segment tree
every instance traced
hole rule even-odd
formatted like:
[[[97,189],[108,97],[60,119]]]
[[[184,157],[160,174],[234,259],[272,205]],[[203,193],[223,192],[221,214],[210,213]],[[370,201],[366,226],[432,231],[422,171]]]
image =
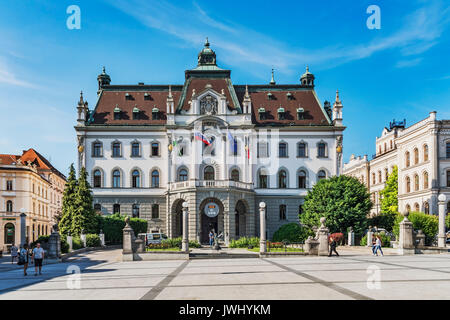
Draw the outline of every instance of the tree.
[[[77,187],[78,182],[77,182],[75,169],[73,163],[72,163],[69,170],[69,174],[67,182],[64,190],[62,202],[62,209],[61,218],[58,224],[59,229],[62,235],[66,235],[72,231],[72,221],[74,212]]]
[[[360,233],[365,230],[367,223],[367,215],[372,207],[372,203],[367,188],[358,179],[348,176],[342,175],[340,176],[321,180],[310,190],[305,198],[304,207],[304,213],[300,215],[301,223],[311,228],[320,225],[320,217],[326,217],[326,225],[329,229],[331,233],[338,232],[346,232],[350,226],[356,233]]]
[[[381,201],[381,213],[371,219],[371,224],[385,229],[391,232],[398,214],[398,167],[394,165],[394,168],[392,172],[389,176],[386,182],[384,189],[380,191]]]
[[[83,166],[80,171],[77,185],[75,201],[74,206],[74,211],[72,221],[72,226],[71,230],[73,234],[79,235],[83,229],[85,233],[96,233],[97,229],[98,221],[96,217],[96,214],[93,208],[93,198],[90,184],[87,180],[88,175],[86,170]]]

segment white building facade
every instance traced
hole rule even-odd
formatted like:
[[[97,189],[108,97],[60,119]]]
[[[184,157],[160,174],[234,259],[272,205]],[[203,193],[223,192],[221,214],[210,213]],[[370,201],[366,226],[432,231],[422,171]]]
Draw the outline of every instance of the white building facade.
[[[446,206],[447,214],[450,210],[450,120],[437,120],[435,112],[430,112],[429,117],[409,127],[405,126],[405,121],[391,123],[389,128],[384,128],[380,137],[376,139],[376,153],[372,160],[368,160],[366,155],[364,158],[352,156],[349,162],[344,165],[344,174],[360,178],[364,172],[365,176],[370,176],[366,184],[371,194],[374,206],[370,214],[375,215],[380,213],[380,192],[384,187],[388,176],[392,171],[394,166],[398,166],[398,196],[400,212],[413,211],[419,211],[431,214],[438,214],[438,194],[445,194],[447,201]]]
[[[215,54],[206,41],[204,49],[198,54],[198,67],[185,71],[185,84],[179,85],[111,85],[110,78],[104,71],[99,77],[98,99],[94,110],[90,110],[81,96],[78,106],[78,122],[75,128],[78,140],[79,167],[85,166],[89,173],[94,194],[94,208],[104,214],[119,213],[147,219],[149,231],[162,231],[170,237],[180,236],[182,231],[181,206],[186,200],[189,205],[189,238],[205,243],[210,229],[224,233],[225,242],[244,236],[258,236],[258,203],[264,201],[267,205],[267,237],[271,237],[280,226],[289,222],[298,222],[306,192],[320,179],[340,174],[342,170],[342,142],[344,127],[342,123],[342,104],[337,93],[333,107],[328,103],[321,105],[314,90],[314,75],[307,70],[301,77],[300,84],[279,85],[273,80],[267,85],[232,85],[229,71],[217,67]]]

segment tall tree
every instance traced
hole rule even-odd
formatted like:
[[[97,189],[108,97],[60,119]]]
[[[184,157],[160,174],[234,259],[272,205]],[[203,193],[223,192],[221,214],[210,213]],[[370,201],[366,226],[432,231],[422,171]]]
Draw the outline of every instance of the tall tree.
[[[77,235],[81,234],[82,229],[87,233],[97,233],[97,225],[98,223],[95,212],[93,208],[93,199],[91,187],[87,179],[88,174],[86,170],[83,166],[80,171],[77,186],[74,210],[74,213],[72,221],[72,232]]]
[[[326,217],[326,225],[329,229],[331,233],[338,232],[346,232],[350,226],[356,233],[360,233],[366,228],[367,222],[367,216],[372,206],[369,194],[366,187],[357,179],[349,176],[341,175],[342,176],[320,180],[305,197],[304,207],[304,213],[300,215],[301,222],[311,228],[320,225],[320,217]]]
[[[77,182],[75,169],[73,163],[72,163],[69,170],[69,175],[65,187],[63,195],[62,203],[62,207],[61,218],[58,223],[58,226],[61,233],[66,235],[70,232],[72,232],[72,221],[74,213],[76,195],[78,182]]]
[[[385,229],[391,231],[395,223],[396,218],[398,214],[398,167],[394,166],[392,173],[388,177],[384,189],[380,191],[381,201],[381,213],[371,219],[371,224]]]

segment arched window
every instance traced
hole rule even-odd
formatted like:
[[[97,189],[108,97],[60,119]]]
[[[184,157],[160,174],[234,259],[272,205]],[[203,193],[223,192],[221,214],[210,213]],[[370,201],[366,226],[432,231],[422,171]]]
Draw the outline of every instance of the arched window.
[[[318,181],[323,180],[321,179],[326,179],[326,172],[324,170],[320,170],[318,173]]]
[[[406,212],[410,212],[411,210],[411,208],[409,204],[407,204],[406,207]]]
[[[393,149],[393,143],[391,139],[390,142],[390,149]]]
[[[99,215],[101,212],[101,204],[99,203],[95,203],[94,206],[94,211],[98,213]]]
[[[376,177],[375,173],[372,173],[372,184],[376,184]]]
[[[297,144],[297,157],[306,157],[306,143],[301,142]]]
[[[406,193],[412,192],[411,191],[411,184],[410,177],[406,177]]]
[[[4,227],[4,243],[7,244],[12,244],[15,240],[15,228],[14,224],[10,223],[7,223]],[[34,237],[33,240],[34,242]]]
[[[117,214],[120,213],[120,204],[114,204],[113,207],[113,214]]]
[[[429,214],[429,204],[430,203],[426,202],[424,204],[424,213]]]
[[[304,170],[300,170],[298,174],[298,188],[304,189],[305,187],[306,189],[306,172]]]
[[[414,190],[417,191],[418,191],[420,186],[419,185],[419,177],[416,173],[414,176]]]
[[[299,215],[303,214],[303,206],[301,203],[298,208],[298,213]]]
[[[418,203],[415,203],[414,206],[414,211],[419,212],[420,211],[420,207]]]
[[[428,161],[429,157],[429,149],[427,144],[426,144],[423,146],[424,162]]]
[[[213,167],[211,166],[206,166],[204,170],[204,180],[214,180],[215,178],[215,171]]]
[[[381,183],[382,181],[382,174],[380,169],[378,172],[378,183]]]
[[[282,220],[286,220],[286,214],[287,208],[285,204],[283,204],[279,206],[279,219]]]
[[[13,210],[13,202],[10,200],[9,199],[6,203],[6,211],[8,212],[12,212]]]
[[[160,179],[159,171],[155,169],[155,170],[152,171],[151,176],[151,182],[152,180],[151,186],[154,188],[158,188],[159,186],[159,177]]]
[[[428,177],[428,173],[426,172],[424,172],[423,175],[423,187],[424,189],[428,189],[429,185]]]
[[[378,149],[379,152],[377,153],[381,154],[382,152],[381,145],[379,145],[379,151]]]
[[[279,157],[288,157],[287,148],[287,144],[283,142],[282,142],[280,143],[279,144]]]
[[[410,153],[407,151],[405,154],[405,163],[406,167],[409,167],[410,165]]]
[[[133,170],[132,175],[132,187],[135,188],[140,188],[140,172],[137,170]]]
[[[183,168],[179,170],[178,179],[178,181],[187,181],[188,179],[188,171],[185,169]]]
[[[152,219],[159,219],[159,204],[153,204],[152,207]]]
[[[278,174],[278,188],[287,188],[287,175],[285,170],[280,170]]]
[[[233,169],[231,172],[231,180],[236,181],[236,182],[239,181],[240,177],[239,176],[239,171],[237,169]]]
[[[119,142],[113,142],[112,147],[112,157],[121,157],[121,143]]]
[[[258,178],[258,187],[261,188],[268,188],[268,178],[267,171],[263,168],[262,167],[259,171]]]
[[[387,145],[385,141],[384,146],[384,152],[388,151],[387,150]]]
[[[132,207],[132,216],[136,218],[139,218],[140,211],[140,207],[139,204],[133,204]]]
[[[414,150],[414,164],[418,164],[419,162],[419,151],[416,147]]]
[[[120,188],[121,186],[121,176],[120,171],[116,169],[116,170],[113,171],[113,188]]]
[[[100,188],[101,186],[101,182],[102,178],[101,171],[98,169],[97,168],[94,172],[94,188]]]
[[[327,156],[326,153],[326,144],[323,142],[319,142],[317,146],[318,146],[318,153],[317,157],[322,158],[326,157]]]

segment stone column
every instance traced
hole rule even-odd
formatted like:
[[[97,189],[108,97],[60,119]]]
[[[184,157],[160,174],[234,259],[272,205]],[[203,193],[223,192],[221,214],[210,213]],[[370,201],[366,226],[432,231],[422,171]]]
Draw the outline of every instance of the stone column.
[[[80,239],[83,244],[84,247],[86,247],[86,234],[84,234],[84,230],[81,231]]]
[[[105,245],[105,236],[102,230],[100,230],[99,237],[101,242],[101,246],[104,247]]]
[[[367,242],[366,246],[369,247],[373,246],[372,245],[373,239],[373,235],[372,226],[369,226],[367,234]]]
[[[133,261],[133,250],[134,232],[129,223],[130,219],[128,216],[124,219],[126,224],[123,230],[123,246],[122,257],[123,261]]]
[[[69,232],[69,235],[67,237],[67,242],[69,246],[69,252],[73,250],[73,238],[70,234]]]
[[[324,256],[329,254],[329,249],[328,236],[329,230],[324,224],[326,219],[325,217],[321,217],[320,219],[321,225],[318,231],[318,238],[319,242],[318,255],[320,256]]]
[[[408,219],[409,212],[405,212],[404,214],[403,212],[404,217],[403,221],[400,223],[399,228],[399,250],[400,254],[412,254],[414,253],[413,230],[413,224]]]
[[[229,180],[228,174],[227,157],[227,151],[226,153],[227,147],[226,148],[227,144],[225,133],[222,137],[221,141],[222,145],[222,157],[223,175],[223,180]]]
[[[188,204],[186,200],[182,205],[183,222],[183,226],[182,251],[185,252],[189,252],[189,238],[188,231],[189,233],[188,223],[189,225]]]
[[[439,218],[438,247],[446,247],[445,222],[446,210],[445,206],[446,204],[446,197],[444,194],[440,194],[438,198],[439,216]]]
[[[25,213],[21,210],[22,212],[20,215],[20,245],[23,246],[26,242],[26,217],[27,217]]]
[[[53,259],[59,259],[61,256],[61,246],[60,235],[57,229],[57,225],[55,225],[49,238],[48,258]]]
[[[355,244],[355,235],[353,231],[353,229],[350,229],[348,233],[348,246],[354,246]]]
[[[260,202],[259,204],[260,218],[260,253],[264,253],[267,251],[266,234],[266,203],[264,202]]]

